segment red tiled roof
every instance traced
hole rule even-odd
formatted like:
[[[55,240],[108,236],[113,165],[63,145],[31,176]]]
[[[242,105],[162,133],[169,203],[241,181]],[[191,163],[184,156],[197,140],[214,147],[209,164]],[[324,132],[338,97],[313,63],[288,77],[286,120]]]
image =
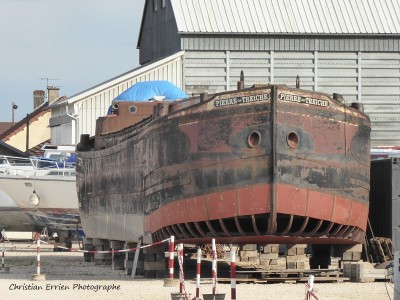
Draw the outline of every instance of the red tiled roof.
[[[1,134],[6,131],[10,128],[12,127],[13,123],[11,122],[0,122],[0,134]]]

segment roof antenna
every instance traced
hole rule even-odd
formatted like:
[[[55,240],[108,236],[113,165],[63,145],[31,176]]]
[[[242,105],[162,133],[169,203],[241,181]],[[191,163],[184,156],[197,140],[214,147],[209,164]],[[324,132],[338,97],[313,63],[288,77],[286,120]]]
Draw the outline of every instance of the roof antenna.
[[[299,89],[300,87],[300,80],[299,75],[297,75],[296,80],[296,89]]]
[[[58,79],[53,78],[49,78],[45,77],[47,78],[37,78],[41,80],[46,80],[46,88],[50,87],[49,86],[49,80],[60,80]]]

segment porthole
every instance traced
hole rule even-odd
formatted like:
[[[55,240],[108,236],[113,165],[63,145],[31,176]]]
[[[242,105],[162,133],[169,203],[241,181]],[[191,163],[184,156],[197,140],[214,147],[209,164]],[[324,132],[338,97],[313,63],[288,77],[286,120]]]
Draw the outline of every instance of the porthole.
[[[258,131],[254,131],[250,133],[247,139],[247,141],[248,145],[252,148],[259,146],[261,142],[261,136],[259,132]]]
[[[290,132],[287,136],[287,143],[290,148],[295,149],[298,147],[299,139],[298,135],[294,132]]]
[[[129,112],[132,113],[132,114],[137,112],[137,110],[136,106],[133,105],[129,107]]]

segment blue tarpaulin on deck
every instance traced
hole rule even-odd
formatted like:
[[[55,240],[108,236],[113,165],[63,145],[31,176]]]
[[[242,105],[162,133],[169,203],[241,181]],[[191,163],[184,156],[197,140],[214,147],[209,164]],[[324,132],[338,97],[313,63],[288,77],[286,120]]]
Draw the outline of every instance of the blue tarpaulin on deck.
[[[160,81],[149,81],[139,82],[135,84],[127,90],[117,96],[114,100],[129,101],[147,101],[155,98],[156,97],[166,97],[162,100],[172,101],[178,99],[183,99],[188,98],[185,92],[178,87],[172,83],[168,81],[158,80]],[[111,106],[108,111],[108,114],[111,114]]]
[[[133,85],[133,86],[116,97],[114,100],[121,100],[144,101],[149,100],[157,96],[165,96],[165,100],[173,100],[185,98],[189,98],[182,90],[172,83],[168,81],[146,81],[144,82],[139,82]]]

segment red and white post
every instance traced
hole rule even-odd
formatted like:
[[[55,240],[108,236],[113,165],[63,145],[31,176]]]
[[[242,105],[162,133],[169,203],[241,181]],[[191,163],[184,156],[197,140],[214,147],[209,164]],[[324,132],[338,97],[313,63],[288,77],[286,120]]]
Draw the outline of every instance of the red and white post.
[[[40,236],[37,240],[37,254],[36,269],[36,275],[40,275]]]
[[[212,239],[212,294],[214,295],[216,294],[217,286],[217,257],[216,248],[215,239]]]
[[[174,251],[175,245],[174,240],[174,236],[172,236],[170,237],[169,248],[169,278],[172,279],[174,278]]]
[[[37,237],[36,241],[37,247],[37,252],[36,269],[36,274],[33,274],[32,276],[32,280],[45,280],[45,275],[43,274],[41,274],[41,268],[40,251],[40,244],[41,240],[40,239],[41,235],[39,234],[37,234],[36,237]]]
[[[184,282],[183,265],[183,243],[179,244],[178,251],[179,269],[179,275],[180,289],[180,293],[183,293],[184,291]]]
[[[236,300],[236,264],[235,251],[232,251],[231,249],[231,256],[230,254],[231,261],[230,265],[231,277],[231,300]]]
[[[201,248],[197,248],[197,259],[196,276],[196,300],[200,300],[200,282],[201,258]]]

